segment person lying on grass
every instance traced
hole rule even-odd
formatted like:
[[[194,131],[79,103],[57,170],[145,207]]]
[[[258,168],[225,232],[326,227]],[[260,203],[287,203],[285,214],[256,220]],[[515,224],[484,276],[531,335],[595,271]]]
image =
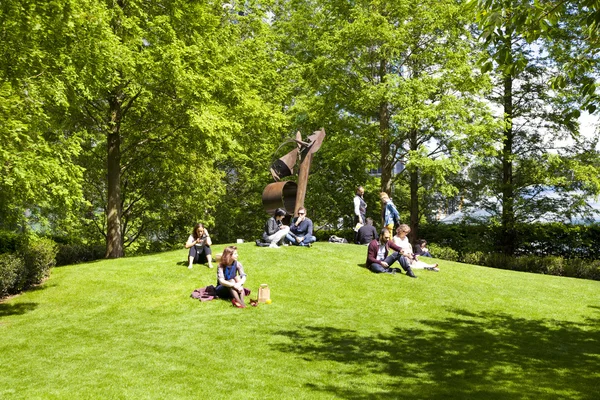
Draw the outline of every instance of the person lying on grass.
[[[382,228],[379,240],[373,239],[370,243],[368,247],[366,266],[374,273],[382,273],[395,274],[396,272],[400,272],[400,269],[390,267],[394,262],[398,261],[409,277],[416,278],[410,266],[409,259],[401,254],[402,249],[395,244],[391,239],[391,232],[386,228]],[[389,248],[396,251],[393,254],[388,256]]]
[[[402,249],[401,253],[406,256],[412,269],[423,269],[432,271],[439,272],[438,264],[431,265],[419,260],[417,256],[413,252],[413,250],[408,238],[407,235],[411,230],[409,226],[405,224],[400,224],[396,231],[396,234],[393,238],[393,242]]]
[[[188,262],[188,268],[192,269],[194,263],[204,264],[207,263],[209,268],[213,268],[212,261],[212,255],[210,246],[213,245],[208,232],[205,228],[204,225],[200,223],[196,223],[191,234],[184,247],[189,249]]]
[[[217,296],[223,299],[231,299],[233,306],[240,308],[245,308],[246,306],[244,299],[245,295],[243,285],[246,280],[246,273],[244,272],[242,264],[238,260],[237,246],[228,246],[224,250],[217,269],[217,283],[216,292]]]

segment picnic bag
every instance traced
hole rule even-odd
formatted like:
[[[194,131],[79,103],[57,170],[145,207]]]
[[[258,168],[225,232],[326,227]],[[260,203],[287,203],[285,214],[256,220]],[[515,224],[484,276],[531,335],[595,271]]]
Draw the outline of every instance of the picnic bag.
[[[267,284],[261,284],[259,288],[258,295],[258,302],[261,303],[265,303],[269,298],[270,300],[270,289]]]

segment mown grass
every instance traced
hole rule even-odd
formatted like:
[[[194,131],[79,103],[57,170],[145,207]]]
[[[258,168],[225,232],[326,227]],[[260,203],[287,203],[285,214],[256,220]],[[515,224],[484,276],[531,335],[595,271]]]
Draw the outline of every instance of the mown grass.
[[[182,262],[187,252],[181,251],[55,268],[50,279],[37,289],[0,303],[0,398],[5,399],[181,399],[212,398],[316,399],[320,398],[487,399],[596,399],[600,390],[600,282],[514,272],[441,261],[442,273],[417,271],[419,278],[373,274],[361,267],[367,247],[318,243],[312,248],[259,248],[250,244],[239,245],[240,258],[249,276],[246,286],[255,294],[260,283],[269,283],[274,303],[256,308],[235,309],[226,301],[199,302],[188,297],[195,288],[215,283],[215,271],[199,265],[190,271]],[[215,253],[225,246],[214,245]]]

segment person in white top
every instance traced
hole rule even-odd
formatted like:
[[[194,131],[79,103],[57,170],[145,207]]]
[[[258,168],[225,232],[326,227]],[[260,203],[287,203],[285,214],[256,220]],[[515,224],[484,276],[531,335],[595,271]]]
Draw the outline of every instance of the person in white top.
[[[438,264],[431,265],[419,260],[417,256],[413,253],[413,249],[407,236],[407,235],[411,230],[409,226],[405,224],[400,224],[396,231],[396,235],[392,239],[395,244],[402,249],[402,254],[408,258],[411,268],[418,269],[422,269],[439,272]]]
[[[188,268],[193,269],[193,263],[198,263],[203,264],[208,263],[208,268],[213,268],[212,261],[212,255],[211,248],[212,242],[208,232],[202,223],[197,223],[194,227],[192,233],[189,237],[185,245],[185,248],[189,249],[189,253],[188,257],[189,263]]]

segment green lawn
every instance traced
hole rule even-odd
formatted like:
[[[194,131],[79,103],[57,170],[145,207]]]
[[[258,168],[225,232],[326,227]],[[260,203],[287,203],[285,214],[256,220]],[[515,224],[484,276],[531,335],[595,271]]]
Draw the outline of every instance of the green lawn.
[[[238,310],[225,301],[200,302],[189,297],[193,289],[215,283],[215,271],[199,265],[190,270],[182,263],[188,253],[184,250],[148,256],[95,262],[53,269],[51,278],[35,290],[0,303],[0,399],[199,399],[283,399],[350,398],[455,399],[597,399],[600,392],[600,282],[514,272],[441,261],[441,272],[416,271],[419,278],[373,274],[360,266],[365,260],[366,247],[317,242],[313,248],[259,248],[251,244],[239,245],[240,260],[248,273],[247,287],[255,294],[260,283],[269,283],[273,304]],[[214,245],[214,253],[222,250],[224,245]]]

